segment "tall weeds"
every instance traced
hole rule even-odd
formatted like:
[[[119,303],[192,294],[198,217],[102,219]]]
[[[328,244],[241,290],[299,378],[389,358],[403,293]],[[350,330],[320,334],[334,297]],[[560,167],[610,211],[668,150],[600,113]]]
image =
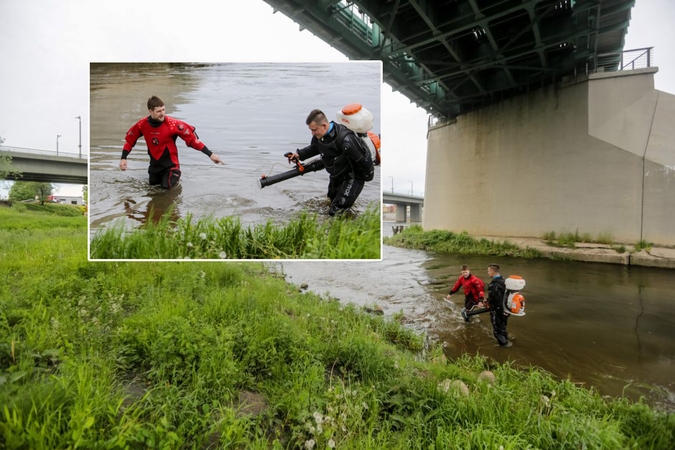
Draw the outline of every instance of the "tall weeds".
[[[534,368],[523,371],[508,365],[496,365],[481,357],[463,357],[447,363],[438,347],[423,355],[423,338],[391,321],[364,313],[356,307],[302,293],[274,276],[263,263],[159,263],[87,262],[85,230],[54,228],[36,233],[1,230],[0,253],[0,449],[80,448],[84,449],[301,448],[419,449],[436,448],[574,449],[583,448],[675,448],[675,417],[623,399],[610,399]],[[441,388],[445,379],[465,382],[470,393]],[[479,381],[478,373],[490,368],[497,378],[494,384]]]
[[[145,228],[127,232],[120,226],[110,228],[98,233],[91,241],[91,257],[95,259],[295,259],[303,258],[320,259],[380,259],[380,218],[379,207],[373,206],[355,218],[342,217],[321,221],[315,215],[304,212],[284,225],[274,225],[270,220],[266,224],[243,227],[238,218],[227,217],[219,219],[209,218],[196,221],[190,215],[173,223],[169,220],[170,214],[166,213],[157,224],[148,223]]]

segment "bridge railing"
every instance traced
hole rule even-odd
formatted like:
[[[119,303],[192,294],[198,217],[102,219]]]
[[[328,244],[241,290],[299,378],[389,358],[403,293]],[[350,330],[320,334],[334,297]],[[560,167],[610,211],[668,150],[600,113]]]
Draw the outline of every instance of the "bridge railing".
[[[407,196],[415,198],[424,198],[424,191],[417,192],[417,191],[413,193],[412,194],[410,190],[405,191],[401,191],[397,190],[393,191],[390,189],[383,189],[383,194],[405,196]]]
[[[40,155],[55,156],[72,158],[81,159],[87,159],[89,155],[83,154],[75,153],[60,151],[57,152],[55,151],[34,149],[17,147],[7,146],[2,145],[0,148],[0,152],[20,153]]]
[[[368,15],[359,11],[358,7],[354,4],[343,0],[333,5],[331,9],[331,13],[335,18],[356,35],[360,37],[363,41],[369,45],[373,44],[374,31]]]
[[[592,63],[592,67],[588,67],[592,72],[634,70],[652,67],[654,63],[654,47],[648,47],[646,48],[641,48],[609,53],[596,54]]]

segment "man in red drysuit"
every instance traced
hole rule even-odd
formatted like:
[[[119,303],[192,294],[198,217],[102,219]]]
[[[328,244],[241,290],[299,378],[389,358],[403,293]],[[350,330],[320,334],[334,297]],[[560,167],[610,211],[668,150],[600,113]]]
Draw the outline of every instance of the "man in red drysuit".
[[[147,105],[150,115],[142,119],[130,128],[126,135],[119,167],[123,171],[127,169],[127,157],[139,138],[143,136],[146,142],[150,159],[149,172],[149,184],[154,185],[160,185],[164,188],[171,188],[177,184],[181,175],[180,166],[176,144],[176,138],[179,137],[185,141],[188,146],[200,151],[206,155],[216,164],[224,164],[217,155],[211,152],[204,143],[199,140],[194,127],[182,121],[166,116],[164,103],[159,97],[153,96],[148,101]]]
[[[461,270],[461,275],[449,293],[447,299],[449,300],[454,293],[458,291],[460,287],[462,287],[465,295],[465,309],[468,311],[477,305],[481,306],[484,301],[484,282],[479,278],[471,274],[468,265],[462,265]]]

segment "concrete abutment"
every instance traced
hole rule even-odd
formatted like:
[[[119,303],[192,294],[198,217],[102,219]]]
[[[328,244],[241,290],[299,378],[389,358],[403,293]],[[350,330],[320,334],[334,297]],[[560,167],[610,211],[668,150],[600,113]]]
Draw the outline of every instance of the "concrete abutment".
[[[675,245],[675,126],[675,96],[654,89],[653,76],[657,68],[597,74],[579,80],[546,87],[458,117],[454,123],[439,125],[429,129],[423,225],[425,229],[465,230],[474,235],[538,237],[549,231],[589,233],[593,238],[610,236],[614,241],[629,243],[643,240],[659,245]]]

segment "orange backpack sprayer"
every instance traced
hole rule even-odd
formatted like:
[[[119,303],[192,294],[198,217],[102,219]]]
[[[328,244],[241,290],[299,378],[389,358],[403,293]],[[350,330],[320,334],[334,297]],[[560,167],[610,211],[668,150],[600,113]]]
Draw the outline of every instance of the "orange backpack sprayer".
[[[338,111],[336,116],[337,122],[347,127],[358,135],[369,150],[373,161],[375,165],[380,165],[381,160],[380,153],[380,148],[381,144],[379,136],[370,131],[373,127],[373,117],[371,113],[359,103],[354,103],[346,106],[340,111]]]
[[[526,283],[522,277],[515,275],[510,275],[505,281],[505,286],[506,288],[503,300],[503,308],[505,313],[515,316],[525,316],[525,298],[519,291],[525,287]],[[467,322],[469,317],[490,311],[489,308],[475,308],[468,310],[462,309],[461,315]]]
[[[504,305],[504,310],[507,314],[517,316],[525,316],[525,298],[518,292],[525,287],[525,281],[522,277],[515,275],[510,275],[505,281],[506,291]]]

